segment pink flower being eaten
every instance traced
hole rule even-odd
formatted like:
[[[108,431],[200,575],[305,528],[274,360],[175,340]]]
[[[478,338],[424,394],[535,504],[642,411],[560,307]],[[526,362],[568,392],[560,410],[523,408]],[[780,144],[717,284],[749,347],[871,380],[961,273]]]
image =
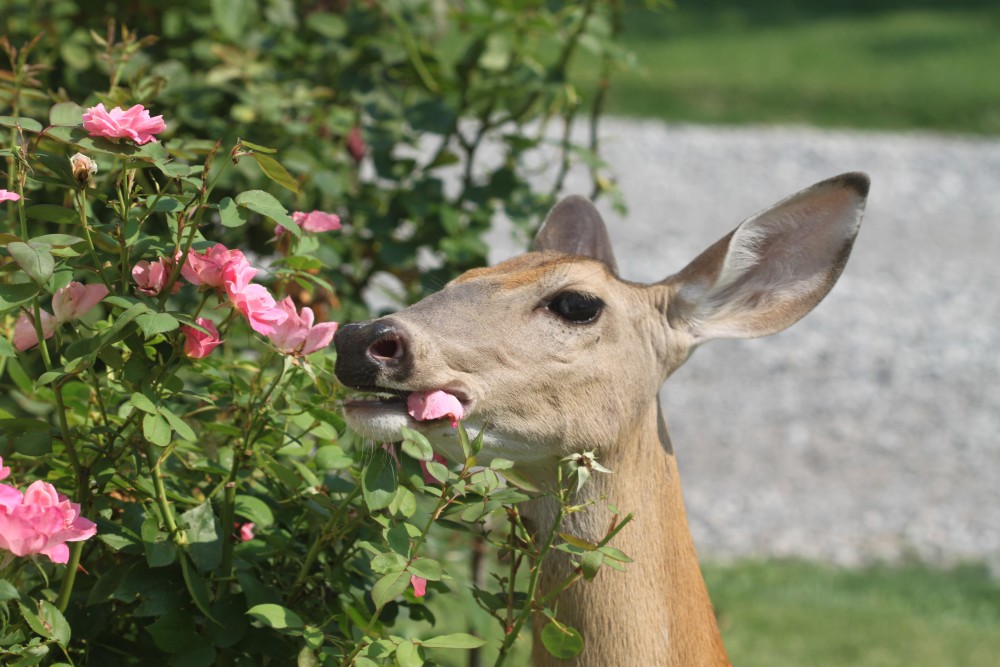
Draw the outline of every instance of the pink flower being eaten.
[[[207,333],[188,325],[181,326],[180,330],[185,335],[184,350],[185,355],[190,358],[203,358],[212,352],[222,342],[219,338],[218,330],[213,322],[206,318],[196,318],[196,324],[205,329]]]
[[[21,199],[20,195],[14,192],[11,192],[5,189],[0,189],[0,202],[5,201],[17,201]]]
[[[440,390],[425,392],[412,392],[407,399],[408,412],[412,418],[418,421],[432,420],[450,416],[452,428],[456,428],[458,420],[462,419],[464,415],[464,409],[461,403],[455,396]]]
[[[291,218],[305,232],[316,233],[341,229],[341,222],[338,215],[315,210],[308,213],[296,211],[292,213]],[[275,230],[275,234],[280,237],[286,230],[283,226],[278,225]]]
[[[57,492],[51,484],[40,480],[31,484],[23,494],[7,485],[0,485],[5,489],[0,495],[0,548],[18,556],[41,554],[48,556],[52,562],[65,564],[69,557],[69,550],[65,542],[86,540],[96,533],[96,524],[80,515],[80,506]]]
[[[314,324],[314,313],[310,308],[305,307],[297,313],[291,297],[285,297],[275,306],[286,314],[286,319],[276,327],[275,331],[268,337],[281,353],[298,356],[306,356],[329,345],[338,327],[336,322]]]
[[[413,593],[415,597],[423,597],[426,593],[427,580],[416,575],[411,575],[411,584],[413,588]]]
[[[52,305],[55,321],[58,324],[78,319],[95,307],[109,292],[107,287],[102,284],[85,285],[75,281],[56,291],[53,297]]]
[[[108,111],[101,103],[89,109],[83,114],[83,128],[93,137],[100,137],[108,139],[129,139],[140,145],[156,141],[154,135],[166,129],[162,115],[151,117],[148,111],[141,105],[137,104],[126,110],[116,107]]]
[[[186,260],[181,269],[181,275],[190,283],[196,285],[203,285],[222,289],[225,285],[224,270],[232,261],[249,268],[249,264],[241,251],[237,250],[230,250],[221,244],[217,244],[202,253],[189,251]],[[251,269],[247,283],[256,273],[256,269]]]
[[[32,318],[26,313],[22,313],[19,317],[15,324],[13,338],[13,343],[15,348],[20,351],[24,351],[33,347],[38,344],[37,332]],[[54,335],[57,325],[54,317],[46,311],[40,309],[40,317],[44,339],[50,338]]]
[[[143,260],[136,263],[132,270],[132,277],[137,286],[139,292],[148,296],[157,296],[166,285],[174,265],[172,261],[161,256],[154,262]],[[172,292],[180,290],[180,284],[175,282]]]

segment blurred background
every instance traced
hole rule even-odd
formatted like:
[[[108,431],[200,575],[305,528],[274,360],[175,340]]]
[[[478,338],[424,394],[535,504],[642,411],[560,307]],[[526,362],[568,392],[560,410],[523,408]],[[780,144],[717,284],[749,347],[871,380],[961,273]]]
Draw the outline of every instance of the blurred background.
[[[293,267],[307,296],[333,319],[348,321],[414,301],[464,269],[518,254],[558,195],[573,192],[595,196],[609,223],[624,278],[651,282],[670,275],[747,216],[812,183],[851,169],[869,172],[873,182],[865,224],[843,278],[817,310],[788,331],[770,339],[711,343],[666,383],[663,397],[684,480],[691,524],[734,665],[994,666],[1000,650],[1000,326],[1000,74],[1000,6],[995,1],[803,0],[634,2],[178,0],[163,6],[137,1],[5,0],[0,10],[8,57],[38,65],[26,79],[0,64],[0,114],[44,116],[54,101],[144,103],[168,120],[167,145],[177,158],[203,156],[217,137],[231,144],[238,136],[277,149],[297,189],[276,188],[247,160],[219,188],[265,187],[296,209],[339,211],[347,224],[345,235],[317,242],[318,265]],[[254,219],[244,242],[263,256],[272,251],[273,223]],[[120,84],[128,98],[102,95]],[[219,226],[210,233],[223,242],[231,232]]]

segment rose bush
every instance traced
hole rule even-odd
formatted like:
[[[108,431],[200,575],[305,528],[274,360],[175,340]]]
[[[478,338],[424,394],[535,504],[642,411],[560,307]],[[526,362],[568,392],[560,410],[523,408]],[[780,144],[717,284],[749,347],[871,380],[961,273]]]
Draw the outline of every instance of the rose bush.
[[[430,11],[431,3],[323,7],[294,18],[323,40],[289,44],[273,53],[275,70],[315,48],[304,62],[332,67],[342,85],[331,101],[314,80],[305,100],[244,62],[247,92],[263,84],[268,92],[234,102],[243,95],[213,65],[200,90],[207,106],[196,112],[176,88],[208,47],[205,41],[182,53],[129,31],[96,36],[106,92],[89,68],[74,64],[50,70],[47,82],[44,61],[75,47],[78,26],[66,22],[65,8],[51,15],[52,30],[66,30],[71,37],[18,44],[0,40],[10,60],[9,76],[0,77],[0,155],[7,188],[0,190],[0,662],[11,665],[418,664],[450,660],[447,650],[490,649],[500,664],[524,648],[518,634],[528,617],[537,612],[553,618],[552,603],[528,603],[548,548],[585,549],[570,543],[534,543],[521,523],[516,504],[536,491],[523,485],[505,460],[475,466],[476,443],[459,424],[462,410],[445,396],[416,396],[412,408],[417,420],[445,417],[455,421],[466,459],[445,463],[421,436],[410,431],[401,443],[372,447],[347,431],[336,407],[342,391],[333,376],[331,341],[338,321],[367,315],[361,293],[379,271],[397,277],[406,300],[466,267],[483,262],[481,235],[498,209],[532,221],[558,189],[571,155],[583,151],[567,138],[578,105],[564,79],[572,52],[588,35],[606,38],[609,12],[618,5],[587,3],[581,8],[532,5],[530,21],[502,3],[449,15],[469,39],[450,47],[463,57],[448,59],[431,30],[440,25],[408,22],[407,12]],[[542,132],[518,134],[530,120],[560,118],[566,126],[565,139],[556,142],[557,182],[537,193],[526,179],[523,158],[547,141]],[[247,57],[267,26],[232,33],[217,12],[235,3],[214,2],[211,20],[191,23],[198,40],[210,40],[217,57]],[[470,543],[492,544],[510,557],[492,580],[471,579],[468,570],[448,561],[449,551],[480,553]],[[493,37],[562,33],[552,66],[540,67],[550,48],[515,50],[513,41]],[[479,168],[484,141],[501,140],[507,157],[500,167]],[[436,136],[430,157],[413,158],[419,136]],[[430,250],[439,267],[417,272],[417,254]],[[28,5],[8,24],[15,29],[37,9]],[[229,109],[261,113],[252,123]],[[151,10],[166,26],[173,10]],[[243,139],[243,129],[278,149]],[[456,193],[445,193],[447,173],[458,183]],[[389,94],[400,80],[406,94]]]

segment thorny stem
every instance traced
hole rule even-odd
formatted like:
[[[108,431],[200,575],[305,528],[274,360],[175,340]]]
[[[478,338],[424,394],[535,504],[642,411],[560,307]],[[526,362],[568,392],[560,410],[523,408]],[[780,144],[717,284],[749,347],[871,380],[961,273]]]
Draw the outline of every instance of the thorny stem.
[[[351,503],[361,493],[361,488],[358,484],[342,502],[315,539],[309,550],[292,586],[293,591],[297,590],[304,582],[324,544],[334,532],[342,518],[349,508]]]

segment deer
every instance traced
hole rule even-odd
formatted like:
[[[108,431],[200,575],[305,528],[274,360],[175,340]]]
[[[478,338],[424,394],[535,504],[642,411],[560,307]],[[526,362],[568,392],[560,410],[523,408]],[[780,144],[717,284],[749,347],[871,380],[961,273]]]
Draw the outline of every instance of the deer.
[[[573,661],[556,660],[545,651],[535,627],[531,660],[538,667],[570,664],[579,667],[722,667],[730,665],[689,529],[673,445],[669,437],[659,395],[662,383],[706,340],[762,337],[784,330],[811,311],[832,288],[845,267],[863,217],[870,181],[864,173],[846,173],[812,185],[745,220],[678,272],[654,284],[621,280],[605,223],[596,207],[584,197],[570,196],[557,203],[544,220],[529,252],[491,267],[468,270],[434,293],[392,315],[342,326],[335,336],[336,375],[344,385],[365,392],[382,392],[381,397],[344,401],[345,420],[355,432],[376,442],[400,441],[401,426],[423,433],[438,453],[462,461],[457,435],[448,420],[416,421],[407,414],[404,397],[411,392],[442,390],[458,398],[465,413],[462,422],[470,436],[482,434],[481,464],[498,457],[513,461],[519,473],[543,487],[555,484],[560,458],[591,450],[611,474],[594,474],[580,492],[584,500],[605,499],[635,517],[615,538],[614,545],[634,559],[625,575],[602,568],[591,582],[567,588],[558,599],[558,619],[581,633],[586,647]],[[591,511],[568,514],[560,529],[595,543],[607,532],[607,523]],[[551,551],[538,588],[543,596],[572,574],[574,564],[567,553]],[[556,506],[550,498],[526,501],[523,514],[541,535],[553,527]]]

